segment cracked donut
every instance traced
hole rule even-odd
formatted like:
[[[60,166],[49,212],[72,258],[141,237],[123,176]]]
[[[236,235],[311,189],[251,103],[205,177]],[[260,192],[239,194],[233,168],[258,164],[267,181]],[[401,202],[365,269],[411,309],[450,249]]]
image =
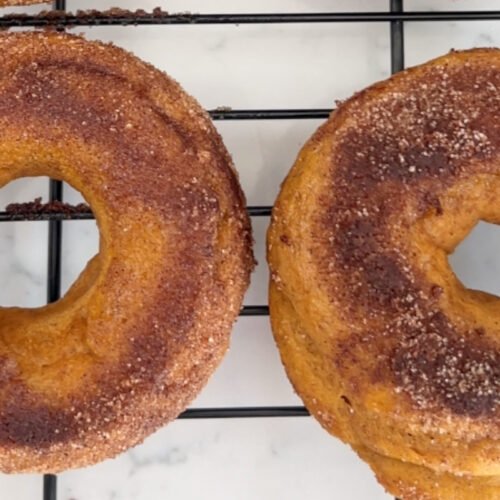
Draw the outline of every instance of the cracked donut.
[[[227,349],[231,326],[238,315],[253,266],[250,225],[244,198],[230,158],[207,113],[169,77],[117,47],[58,33],[0,34],[0,186],[18,177],[43,175],[66,181],[81,192],[95,214],[100,234],[100,249],[61,301],[38,309],[0,308],[0,470],[7,472],[53,472],[92,464],[126,450],[177,416],[202,388]]]
[[[492,48],[451,53],[369,87],[340,105],[302,149],[279,194],[268,234],[268,258],[271,271],[270,308],[272,327],[288,376],[309,410],[325,429],[352,446],[370,465],[387,491],[405,500],[430,499],[500,499],[500,297],[466,288],[452,272],[447,257],[479,220],[500,224],[500,51]]]

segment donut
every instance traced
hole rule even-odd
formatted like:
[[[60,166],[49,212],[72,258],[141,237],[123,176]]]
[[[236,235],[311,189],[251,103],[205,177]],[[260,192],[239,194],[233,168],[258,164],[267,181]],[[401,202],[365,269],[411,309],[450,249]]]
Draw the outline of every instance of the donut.
[[[500,50],[478,49],[452,53],[403,72],[358,93],[338,107],[303,147],[279,194],[268,233],[268,259],[270,267],[270,309],[272,328],[287,374],[308,409],[326,430],[350,445],[372,467],[383,486],[401,499],[500,499],[500,298],[466,288],[452,272],[447,257],[479,220],[500,224]]]
[[[38,309],[0,308],[0,470],[7,472],[52,472],[89,465],[115,455],[136,444],[164,424],[176,417],[202,388],[228,348],[230,328],[238,314],[253,265],[251,231],[244,198],[230,158],[206,112],[169,77],[117,47],[60,33],[26,33],[0,34],[0,186],[18,177],[44,175],[67,182],[82,193],[95,214],[100,234],[99,250],[61,301]]]

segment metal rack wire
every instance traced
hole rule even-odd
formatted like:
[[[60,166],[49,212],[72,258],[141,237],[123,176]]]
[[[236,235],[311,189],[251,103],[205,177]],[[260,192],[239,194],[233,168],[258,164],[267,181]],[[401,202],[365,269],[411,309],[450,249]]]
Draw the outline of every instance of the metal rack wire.
[[[137,12],[95,12],[71,14],[65,14],[66,0],[54,0],[53,9],[58,15],[11,15],[0,17],[0,28],[25,27],[42,28],[51,27],[58,30],[78,26],[114,26],[157,25],[245,24],[302,23],[383,22],[390,23],[390,45],[391,73],[404,69],[404,22],[492,20],[500,20],[500,11],[490,11],[404,12],[402,0],[389,0],[389,10],[385,12],[356,12],[244,14],[170,14],[159,11],[149,15]],[[61,212],[32,215],[0,212],[0,221],[39,220],[49,222],[48,249],[48,269],[47,302],[59,300],[61,288],[61,249],[63,220],[85,220],[94,218],[90,212],[79,212],[68,214]],[[284,417],[309,416],[308,410],[299,406],[268,406],[264,407],[244,407],[188,409],[178,417],[182,419],[230,418]],[[219,108],[209,112],[213,120],[263,120],[286,119],[319,119],[328,117],[331,109],[231,109]],[[57,476],[48,474],[44,476],[43,500],[57,500]],[[268,305],[247,305],[241,311],[241,316],[269,315]],[[51,180],[49,187],[49,201],[61,201],[63,197],[63,184],[59,181]],[[272,206],[254,206],[246,208],[251,217],[270,216]]]

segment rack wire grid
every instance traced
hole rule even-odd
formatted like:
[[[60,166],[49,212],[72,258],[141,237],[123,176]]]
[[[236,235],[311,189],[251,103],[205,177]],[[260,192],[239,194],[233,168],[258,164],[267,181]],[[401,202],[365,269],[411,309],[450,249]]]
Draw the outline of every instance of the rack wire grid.
[[[132,13],[115,14],[95,12],[77,15],[66,12],[66,0],[54,0],[52,9],[59,12],[58,16],[12,15],[0,17],[0,29],[20,27],[63,29],[78,26],[108,26],[167,25],[244,24],[378,22],[388,23],[390,27],[390,52],[391,74],[404,69],[404,22],[500,20],[500,10],[476,11],[422,11],[414,12],[404,11],[403,0],[389,0],[388,12],[349,12],[241,14],[171,14],[160,12],[152,16],[143,16]],[[47,302],[54,302],[60,298],[61,282],[62,220],[86,220],[94,218],[92,213],[82,211],[69,214],[56,212],[29,215],[0,212],[0,221],[44,220],[49,223],[48,242],[48,267]],[[304,406],[262,406],[258,407],[240,407],[187,409],[177,418],[184,419],[237,418],[286,417],[310,416]],[[291,119],[323,119],[329,116],[331,109],[216,109],[209,112],[213,120],[268,120]],[[43,500],[57,500],[57,476],[47,473],[43,478]],[[270,313],[267,305],[245,305],[239,314],[243,316],[266,316]],[[56,180],[49,180],[49,201],[63,201],[63,182]],[[267,217],[271,215],[272,206],[250,206],[246,208],[251,217]]]

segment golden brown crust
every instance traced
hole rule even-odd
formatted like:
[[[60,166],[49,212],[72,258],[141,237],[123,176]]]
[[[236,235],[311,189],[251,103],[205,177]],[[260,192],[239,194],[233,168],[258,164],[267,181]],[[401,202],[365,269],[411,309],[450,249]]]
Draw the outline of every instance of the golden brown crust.
[[[406,500],[470,500],[474,499],[495,500],[499,499],[500,481],[500,476],[482,476],[464,475],[460,476],[443,472],[437,472],[427,467],[418,466],[407,462],[400,461],[374,453],[366,449],[356,449],[359,455],[370,464],[376,474],[377,478],[384,487],[399,498]]]
[[[67,181],[81,191],[94,210],[101,234],[100,250],[61,302],[37,310],[3,309],[0,330],[0,470],[11,472],[54,471],[91,464],[114,455],[135,444],[183,410],[209,378],[227,348],[231,326],[238,313],[253,264],[250,227],[243,196],[230,159],[207,114],[173,80],[119,48],[61,33],[0,34],[0,185],[20,176],[46,175]]]
[[[289,377],[311,411],[329,431],[355,447],[439,474],[498,477],[500,473],[500,368],[498,299],[463,287],[449,268],[447,256],[479,219],[500,223],[499,203],[500,101],[500,50],[480,49],[448,55],[370,87],[341,105],[303,148],[278,197],[268,237],[268,256],[271,269],[270,302],[272,327]]]

